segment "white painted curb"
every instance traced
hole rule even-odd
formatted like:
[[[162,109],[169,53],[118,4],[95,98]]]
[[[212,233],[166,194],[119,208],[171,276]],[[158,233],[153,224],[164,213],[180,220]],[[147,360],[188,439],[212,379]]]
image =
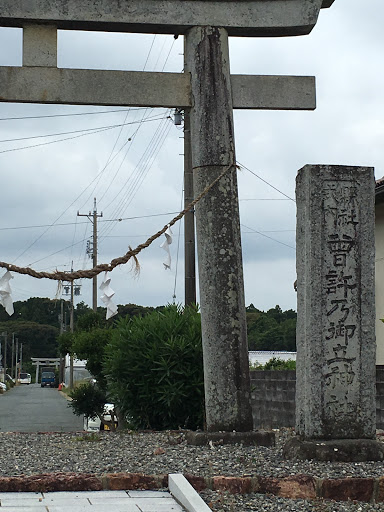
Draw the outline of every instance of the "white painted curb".
[[[169,490],[175,499],[185,508],[187,512],[212,512],[208,506],[203,500],[182,474],[169,474],[168,478],[168,482]]]

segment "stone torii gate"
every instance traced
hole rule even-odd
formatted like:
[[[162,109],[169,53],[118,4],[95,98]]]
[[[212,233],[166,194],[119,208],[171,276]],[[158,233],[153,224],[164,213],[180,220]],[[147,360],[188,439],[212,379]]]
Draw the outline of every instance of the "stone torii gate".
[[[57,370],[60,364],[60,358],[31,358],[33,367],[34,366],[36,366],[36,373],[35,382],[38,383],[39,373],[40,366],[54,366],[56,370]]]
[[[334,0],[256,0],[252,1],[150,0],[2,0],[0,7],[0,26],[23,27],[23,67],[0,67],[0,101],[61,104],[172,107],[189,110],[192,147],[192,162],[195,198],[228,167],[228,171],[213,190],[197,204],[196,215],[203,342],[207,431],[248,431],[253,429],[251,409],[243,277],[234,142],[233,109],[262,109],[315,110],[315,77],[230,75],[228,36],[291,36],[308,34],[316,24],[321,8],[330,7]],[[185,73],[132,72],[57,68],[57,29],[154,33],[185,35]]]

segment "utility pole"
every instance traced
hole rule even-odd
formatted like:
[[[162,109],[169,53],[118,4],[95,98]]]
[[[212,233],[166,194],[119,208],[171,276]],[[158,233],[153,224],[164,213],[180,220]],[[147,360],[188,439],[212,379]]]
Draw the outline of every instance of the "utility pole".
[[[14,353],[15,343],[14,338],[15,334],[13,331],[12,336],[12,342],[11,359],[11,377],[15,377],[14,368]]]
[[[18,338],[16,338],[16,346],[15,363],[15,382],[17,386],[19,384],[18,379],[18,356],[19,358],[18,349]]]
[[[22,368],[23,352],[23,345],[21,342],[20,351],[20,359],[19,372],[19,376]]]
[[[71,282],[71,287],[70,308],[70,332],[73,333],[74,329],[74,284],[72,280]],[[73,353],[71,350],[70,357],[70,373],[69,386],[72,391],[73,388],[73,364],[74,362],[73,357]]]
[[[188,212],[184,217],[184,247],[185,269],[185,306],[196,303],[195,253],[195,228],[194,209]],[[184,209],[194,198],[192,161],[191,144],[190,115],[190,109],[185,107],[184,114]],[[185,45],[185,36],[184,38],[184,71],[187,71],[187,67]]]
[[[7,332],[5,332],[4,343],[4,365],[3,363],[4,371],[4,383],[6,383],[7,365]]]
[[[63,314],[64,308],[63,309],[64,304],[63,299],[61,299],[60,302],[59,326],[60,330],[60,335],[63,334],[64,330],[63,319],[64,321],[64,312]],[[60,354],[60,360],[59,379],[59,383],[62,383],[64,380],[64,362],[61,352]]]
[[[5,384],[6,380],[6,363],[5,359],[6,355],[6,342],[7,332],[3,332],[2,331],[1,336],[4,337],[4,350],[2,355],[2,351],[1,342],[0,343],[0,367],[1,365],[3,369],[4,381]]]
[[[94,198],[94,208],[93,212],[89,212],[88,214],[81,214],[77,211],[77,216],[84,216],[88,218],[93,224],[93,237],[92,248],[89,253],[92,257],[93,264],[93,268],[97,266],[97,218],[103,216],[103,213],[97,214],[96,198]],[[93,276],[93,284],[92,305],[93,311],[97,312],[97,276]]]

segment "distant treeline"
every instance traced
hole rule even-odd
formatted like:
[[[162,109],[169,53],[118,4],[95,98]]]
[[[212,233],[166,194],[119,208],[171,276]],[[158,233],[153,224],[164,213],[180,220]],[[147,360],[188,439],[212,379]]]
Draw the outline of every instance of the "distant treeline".
[[[248,340],[249,350],[268,350],[291,351],[296,351],[296,319],[297,315],[294,310],[283,311],[278,304],[266,312],[261,311],[256,308],[251,303],[246,309],[248,333]]]
[[[58,357],[58,338],[60,331],[61,300],[52,300],[48,298],[33,297],[25,301],[18,301],[14,303],[15,313],[10,318],[1,306],[0,311],[0,333],[8,332],[8,347],[11,348],[12,332],[23,346],[23,359],[26,363],[32,357]],[[265,312],[258,309],[251,303],[246,309],[249,347],[250,350],[275,350],[296,351],[296,312],[292,310],[284,311],[278,306]],[[92,313],[92,309],[83,302],[79,302],[74,309],[74,323],[76,329],[90,329],[90,323],[96,323],[99,328],[107,325],[105,318],[105,308],[99,307],[96,316]],[[145,307],[134,304],[127,304],[118,306],[119,313],[113,320],[124,317],[143,316],[155,310],[162,310],[164,306],[156,307]],[[69,301],[63,300],[63,312],[65,328],[69,331]],[[11,350],[8,350],[8,356],[10,365]],[[3,337],[0,342],[3,343]]]

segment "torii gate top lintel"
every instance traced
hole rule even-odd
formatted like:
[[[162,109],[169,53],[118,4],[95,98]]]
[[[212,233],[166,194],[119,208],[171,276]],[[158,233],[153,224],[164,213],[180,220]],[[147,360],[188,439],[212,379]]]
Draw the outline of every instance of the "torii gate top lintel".
[[[316,24],[320,9],[330,7],[334,0],[215,0],[95,0],[91,2],[84,0],[27,0],[2,0],[0,14],[0,26],[21,27],[31,23],[45,23],[54,25],[59,29],[70,29],[100,31],[148,33],[183,34],[192,26],[215,26],[225,28],[230,36],[249,36],[254,37],[277,36],[291,36],[308,34]]]

